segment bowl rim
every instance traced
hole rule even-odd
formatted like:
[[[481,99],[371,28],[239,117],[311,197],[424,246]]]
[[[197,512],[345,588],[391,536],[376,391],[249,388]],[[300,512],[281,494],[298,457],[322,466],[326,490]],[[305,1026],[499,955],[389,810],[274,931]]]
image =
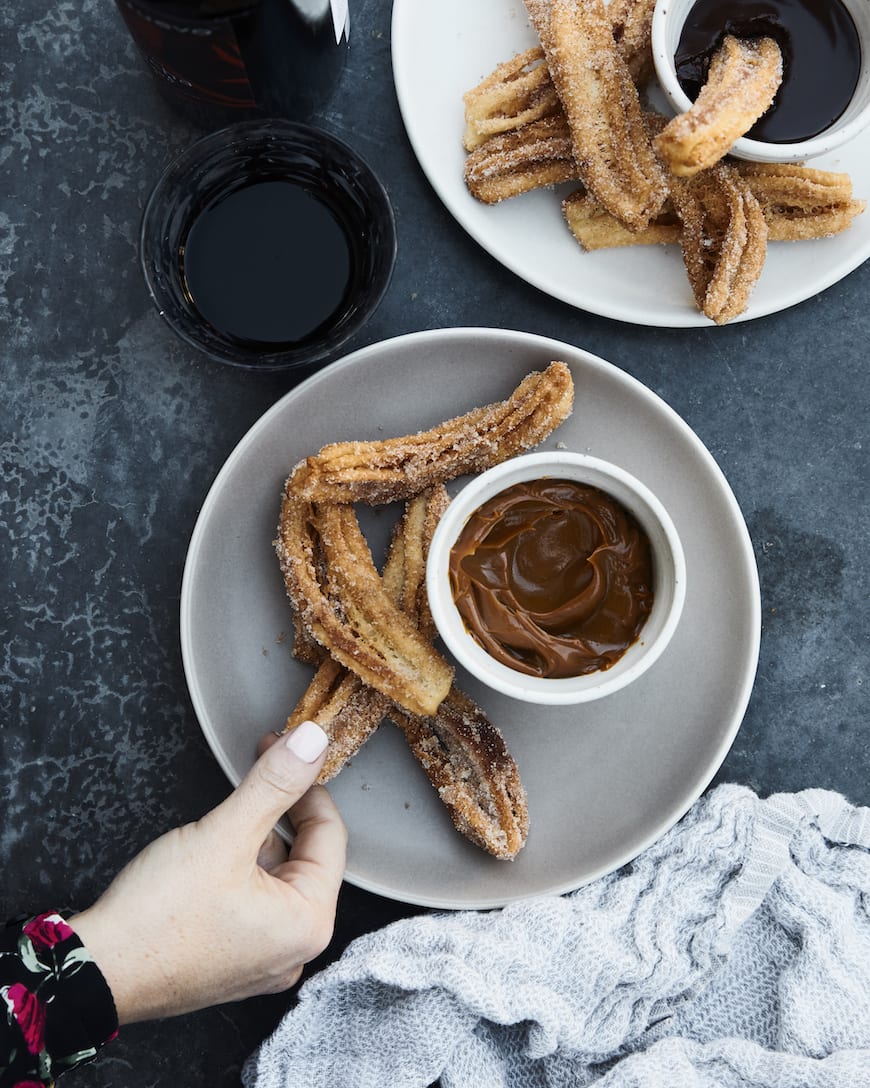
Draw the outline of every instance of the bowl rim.
[[[664,652],[678,626],[686,595],[686,562],[679,535],[667,509],[646,484],[614,462],[570,450],[537,451],[514,457],[472,478],[453,499],[437,525],[427,556],[426,583],[430,612],[441,639],[458,663],[486,686],[518,700],[541,705],[569,705],[595,700],[619,691],[647,671]],[[468,633],[454,603],[448,580],[449,558],[452,545],[468,518],[489,498],[516,483],[544,476],[582,480],[590,475],[589,484],[607,491],[636,517],[653,541],[657,600],[661,600],[659,579],[666,579],[665,614],[649,632],[653,637],[639,637],[611,668],[573,678],[551,679],[528,676],[494,660]]]
[[[787,143],[774,143],[741,137],[733,144],[728,153],[732,156],[750,161],[786,164],[800,162],[827,154],[851,141],[870,125],[870,100],[864,109],[844,124],[838,126],[839,119],[820,133],[805,140]],[[663,93],[677,113],[686,112],[693,104],[677,79],[673,52],[668,46],[668,32],[674,6],[680,7],[679,0],[655,0],[651,28],[651,45],[655,72]],[[861,72],[865,71],[870,63],[870,41],[865,41],[849,0],[841,0],[855,23],[861,45]],[[688,0],[682,17],[683,23],[695,0]]]

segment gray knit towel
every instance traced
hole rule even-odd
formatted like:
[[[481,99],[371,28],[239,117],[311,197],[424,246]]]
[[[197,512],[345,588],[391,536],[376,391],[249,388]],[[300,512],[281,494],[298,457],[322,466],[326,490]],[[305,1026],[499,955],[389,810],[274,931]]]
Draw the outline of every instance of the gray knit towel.
[[[444,1088],[765,1088],[870,1088],[870,809],[853,807],[837,794],[816,789],[762,800],[744,787],[720,786],[696,804],[680,823],[628,866],[569,895],[521,901],[498,911],[429,915],[407,919],[356,940],[339,960],[301,987],[298,1004],[246,1065],[242,1080],[248,1088],[422,1088],[440,1079]]]

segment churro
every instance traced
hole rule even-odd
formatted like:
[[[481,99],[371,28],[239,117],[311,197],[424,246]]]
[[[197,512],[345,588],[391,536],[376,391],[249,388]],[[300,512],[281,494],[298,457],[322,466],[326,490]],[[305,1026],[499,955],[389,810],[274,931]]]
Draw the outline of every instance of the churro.
[[[603,207],[631,229],[642,229],[661,208],[668,194],[664,172],[654,153],[643,121],[637,89],[626,64],[618,52],[602,0],[525,0],[525,5],[543,47],[553,82],[569,124],[575,157],[584,185]]]
[[[470,152],[492,137],[521,127],[537,120],[555,115],[565,116],[554,86],[542,46],[537,46],[524,51],[501,63],[478,84],[463,95],[466,125],[463,140],[464,148]],[[651,43],[651,27],[655,0],[611,0],[606,12],[617,49],[625,62],[636,85],[640,87],[647,83],[653,74]]]
[[[285,731],[291,730],[306,720],[315,720],[330,738],[327,754],[317,780],[322,784],[333,778],[375,732],[392,704],[387,696],[364,683],[360,677],[329,656],[319,666],[311,683],[285,722]]]
[[[671,187],[671,199],[682,226],[680,243],[687,274],[698,308],[719,325],[743,312],[764,264],[768,232],[761,206],[737,171],[723,163],[687,179],[675,179]]]
[[[815,239],[837,234],[848,228],[856,216],[865,210],[866,202],[854,198],[850,176],[845,173],[820,170],[799,165],[735,162],[735,166],[759,202],[768,226],[770,241],[794,241]]]
[[[647,227],[639,231],[631,231],[606,211],[591,197],[582,190],[572,194],[564,200],[562,206],[567,225],[584,250],[589,251],[626,246],[679,243],[681,231],[680,223],[669,201]]]
[[[286,721],[286,731],[308,718],[316,720],[330,737],[329,751],[317,781],[325,782],[334,777],[389,715],[400,727],[413,754],[436,789],[458,831],[499,859],[512,859],[524,844],[528,828],[527,804],[519,773],[499,731],[472,700],[453,686],[432,717],[410,713],[329,656],[320,665],[310,685]],[[425,592],[426,555],[434,529],[449,500],[442,484],[410,500],[394,533],[382,576],[384,589],[394,603],[428,640],[436,635]]]
[[[578,172],[573,153],[571,137],[564,116],[560,113],[528,124],[499,136],[492,137],[467,156],[465,167],[465,182],[470,193],[483,203],[495,203],[538,188],[576,179]]]
[[[864,201],[853,198],[851,179],[848,174],[812,169],[799,165],[760,164],[736,160],[726,160],[728,165],[740,174],[759,203],[768,229],[768,242],[803,241],[830,237],[847,229],[866,206]],[[563,211],[570,230],[582,247],[589,251],[623,246],[680,243],[681,226],[670,202],[644,231],[630,232],[581,190],[563,200]]]
[[[561,106],[545,61],[543,49],[539,46],[521,53],[497,66],[487,77],[463,95],[466,125],[463,141],[466,150],[471,151],[493,137],[562,111]]]
[[[625,62],[636,85],[641,88],[652,78],[654,67],[651,45],[651,31],[655,0],[610,0],[607,9],[607,16],[611,23],[612,32],[618,51]]]
[[[772,38],[741,39],[728,34],[711,60],[707,80],[690,109],[672,119],[654,139],[655,149],[672,173],[682,177],[689,177],[721,160],[739,138],[745,135],[770,106],[782,80],[782,59],[779,47]]]
[[[573,381],[566,363],[555,361],[543,371],[530,373],[506,400],[477,409],[447,421],[427,431],[398,438],[363,442],[342,442],[325,446],[320,452],[297,465],[287,483],[286,494],[291,506],[299,499],[323,503],[350,503],[361,501],[376,505],[405,499],[427,488],[471,472],[480,472],[538,444],[570,414],[573,406]]]
[[[413,717],[397,710],[391,715],[403,733],[408,744],[448,811],[457,829],[470,840],[497,858],[512,859],[525,844],[529,823],[526,798],[517,767],[500,733],[471,699],[454,687],[432,718]]]
[[[285,731],[294,728],[306,719],[314,719],[327,732],[330,742],[326,758],[317,781],[323,783],[334,777],[375,731],[392,704],[388,697],[365,684],[358,675],[328,656],[321,661],[312,680],[285,723]],[[382,574],[383,585],[392,602],[410,616],[429,642],[435,638],[425,590],[425,556],[435,527],[450,499],[445,489],[440,486],[429,490],[409,501],[402,517],[395,527]]]
[[[375,689],[416,714],[433,714],[451,686],[453,670],[391,599],[373,562],[352,506],[327,503],[314,505],[294,493],[290,480],[285,488],[275,546],[290,599],[310,634],[338,661]]]

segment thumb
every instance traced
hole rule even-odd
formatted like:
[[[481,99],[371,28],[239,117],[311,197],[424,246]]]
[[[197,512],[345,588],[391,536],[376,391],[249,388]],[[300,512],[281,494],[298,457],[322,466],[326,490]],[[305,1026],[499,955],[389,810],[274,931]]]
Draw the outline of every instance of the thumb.
[[[251,850],[254,857],[269,832],[278,821],[313,784],[320,770],[328,741],[326,733],[313,721],[305,721],[281,737],[264,752],[232,794],[200,821],[200,827],[216,833],[221,837],[225,849],[236,843],[241,850]]]

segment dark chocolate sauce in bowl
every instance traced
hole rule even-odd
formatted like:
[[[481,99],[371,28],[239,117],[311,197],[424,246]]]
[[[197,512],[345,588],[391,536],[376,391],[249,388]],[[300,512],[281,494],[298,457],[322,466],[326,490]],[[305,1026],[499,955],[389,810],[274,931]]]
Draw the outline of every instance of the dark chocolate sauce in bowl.
[[[685,93],[693,102],[706,79],[710,60],[727,33],[742,38],[773,37],[783,55],[783,80],[772,105],[749,132],[748,138],[776,144],[799,142],[816,136],[831,126],[846,111],[857,86],[861,65],[861,47],[856,26],[841,0],[697,0],[688,13],[675,54],[676,75]]]

